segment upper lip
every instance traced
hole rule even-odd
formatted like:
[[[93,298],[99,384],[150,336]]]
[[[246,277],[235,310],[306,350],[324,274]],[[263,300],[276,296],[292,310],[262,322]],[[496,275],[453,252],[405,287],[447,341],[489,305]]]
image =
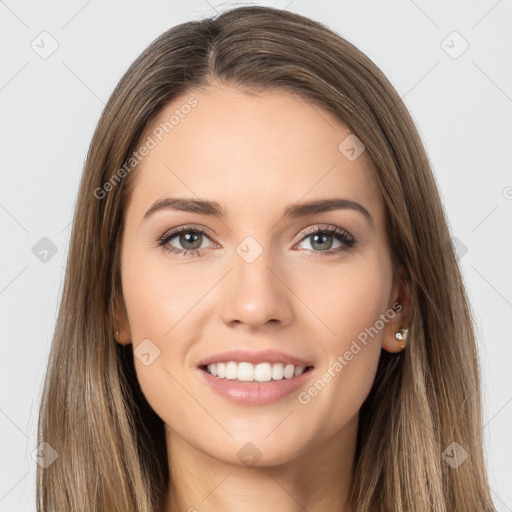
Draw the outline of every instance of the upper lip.
[[[239,349],[216,353],[207,357],[198,362],[197,366],[204,366],[215,363],[232,361],[239,362],[248,362],[253,364],[264,363],[262,362],[292,364],[296,366],[312,366],[312,364],[297,357],[283,352],[270,349],[258,351],[252,351]]]

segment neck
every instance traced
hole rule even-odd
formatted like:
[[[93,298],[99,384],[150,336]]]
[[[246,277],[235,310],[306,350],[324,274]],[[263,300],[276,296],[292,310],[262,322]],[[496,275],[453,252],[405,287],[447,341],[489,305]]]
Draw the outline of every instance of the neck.
[[[207,512],[221,510],[225,512],[246,512],[256,510],[272,510],[277,508],[282,512],[302,512],[309,509],[318,512],[353,512],[348,500],[356,444],[358,419],[357,414],[336,436],[306,450],[299,456],[285,463],[272,466],[245,466],[229,464],[214,458],[194,448],[170,429],[166,427],[168,458],[171,477],[165,504],[165,512],[187,511],[192,512]]]

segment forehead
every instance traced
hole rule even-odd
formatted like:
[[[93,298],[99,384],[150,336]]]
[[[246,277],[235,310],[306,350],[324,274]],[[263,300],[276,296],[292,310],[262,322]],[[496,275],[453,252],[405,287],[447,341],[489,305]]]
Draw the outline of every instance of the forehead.
[[[349,128],[328,111],[292,93],[281,90],[270,90],[254,95],[228,86],[211,86],[201,91],[191,91],[175,99],[160,112],[142,138],[141,143],[152,139],[151,149],[136,169],[135,185],[130,206],[134,208],[149,208],[154,201],[169,196],[198,197],[217,201],[225,206],[228,215],[254,212],[254,208],[279,209],[285,204],[319,198],[344,197],[364,204],[376,219],[383,216],[383,202],[373,170],[373,162],[365,150],[352,161],[340,148],[351,134]]]

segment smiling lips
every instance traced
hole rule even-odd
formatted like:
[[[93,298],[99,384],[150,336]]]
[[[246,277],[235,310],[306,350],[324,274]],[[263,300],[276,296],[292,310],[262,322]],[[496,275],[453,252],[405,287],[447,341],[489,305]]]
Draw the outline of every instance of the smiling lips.
[[[244,350],[235,350],[214,355],[201,361],[197,366],[200,378],[215,392],[229,401],[243,405],[262,405],[274,402],[299,389],[312,375],[314,367],[306,361],[278,351],[270,350],[257,352]]]

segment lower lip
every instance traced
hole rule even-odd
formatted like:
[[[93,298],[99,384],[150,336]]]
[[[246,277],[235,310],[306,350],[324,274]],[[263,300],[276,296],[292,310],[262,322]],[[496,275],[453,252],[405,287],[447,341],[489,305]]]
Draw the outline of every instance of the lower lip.
[[[303,386],[313,373],[314,367],[298,376],[288,379],[274,380],[263,382],[240,382],[224,378],[219,378],[212,375],[206,371],[199,368],[197,370],[200,376],[212,390],[224,398],[236,404],[249,405],[263,405],[275,402],[296,391]]]

